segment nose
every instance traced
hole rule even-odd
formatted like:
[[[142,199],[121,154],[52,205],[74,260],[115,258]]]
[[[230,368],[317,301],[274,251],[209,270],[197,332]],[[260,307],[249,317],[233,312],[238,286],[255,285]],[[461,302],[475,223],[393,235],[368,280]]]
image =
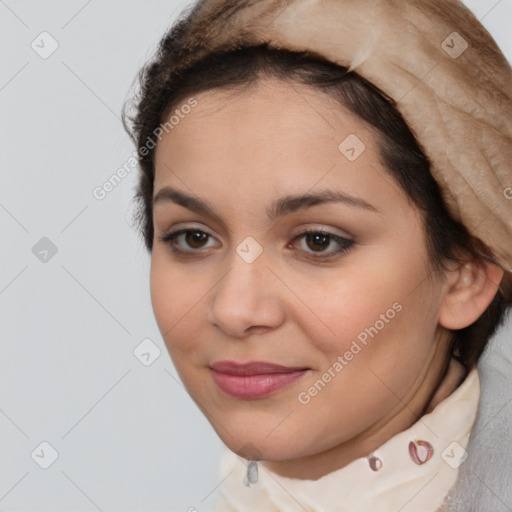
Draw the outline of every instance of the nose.
[[[231,337],[242,338],[252,334],[277,328],[285,319],[284,304],[280,297],[285,288],[269,267],[263,252],[255,261],[248,263],[234,251],[229,269],[214,288],[214,294],[211,300],[208,316],[208,321]]]

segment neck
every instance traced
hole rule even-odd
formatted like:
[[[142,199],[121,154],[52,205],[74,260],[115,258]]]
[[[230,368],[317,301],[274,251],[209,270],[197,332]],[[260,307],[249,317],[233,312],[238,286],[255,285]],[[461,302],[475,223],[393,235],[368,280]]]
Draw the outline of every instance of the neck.
[[[451,358],[445,373],[438,387],[426,408],[425,414],[432,412],[436,406],[456,390],[467,375],[468,371],[459,361],[454,358]]]

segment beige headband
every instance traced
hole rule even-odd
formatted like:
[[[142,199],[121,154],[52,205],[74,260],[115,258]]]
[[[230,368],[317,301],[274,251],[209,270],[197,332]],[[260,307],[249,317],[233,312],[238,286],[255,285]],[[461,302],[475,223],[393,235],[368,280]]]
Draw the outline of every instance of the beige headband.
[[[452,216],[463,223],[471,233],[489,246],[499,264],[507,271],[512,272],[512,69],[492,38],[469,10],[457,0],[204,0],[197,3],[189,16],[183,36],[192,51],[186,58],[176,60],[176,68],[189,65],[206,53],[266,42],[274,48],[312,51],[333,62],[353,70],[377,86],[397,102],[397,107],[424,149],[432,164],[432,173],[439,185]]]

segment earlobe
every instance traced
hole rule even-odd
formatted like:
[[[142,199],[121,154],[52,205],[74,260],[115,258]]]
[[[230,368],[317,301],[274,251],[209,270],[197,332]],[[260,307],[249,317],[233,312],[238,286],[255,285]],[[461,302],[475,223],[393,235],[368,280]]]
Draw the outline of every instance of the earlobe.
[[[447,286],[439,314],[439,323],[447,329],[456,330],[464,328],[475,322],[487,308],[495,296],[504,273],[498,265],[484,260],[478,261],[474,260],[468,263],[462,263],[447,276]]]

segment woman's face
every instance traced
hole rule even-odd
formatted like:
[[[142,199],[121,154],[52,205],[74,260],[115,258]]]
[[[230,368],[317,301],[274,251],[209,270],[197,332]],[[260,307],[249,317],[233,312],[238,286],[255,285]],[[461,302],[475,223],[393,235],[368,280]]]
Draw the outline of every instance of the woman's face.
[[[290,460],[314,461],[317,456],[340,462],[346,453],[360,457],[412,423],[424,410],[447,362],[448,338],[437,325],[446,284],[430,272],[421,218],[380,162],[375,136],[368,126],[327,97],[304,86],[267,79],[235,96],[219,90],[196,95],[194,105],[157,145],[153,213],[155,232],[151,268],[151,294],[156,320],[181,380],[227,447],[242,455],[286,464]],[[214,366],[225,361],[236,363],[265,362],[286,367],[281,369],[254,366],[245,369]],[[172,240],[162,241],[161,236],[187,229]],[[190,198],[187,206],[170,189]]]

